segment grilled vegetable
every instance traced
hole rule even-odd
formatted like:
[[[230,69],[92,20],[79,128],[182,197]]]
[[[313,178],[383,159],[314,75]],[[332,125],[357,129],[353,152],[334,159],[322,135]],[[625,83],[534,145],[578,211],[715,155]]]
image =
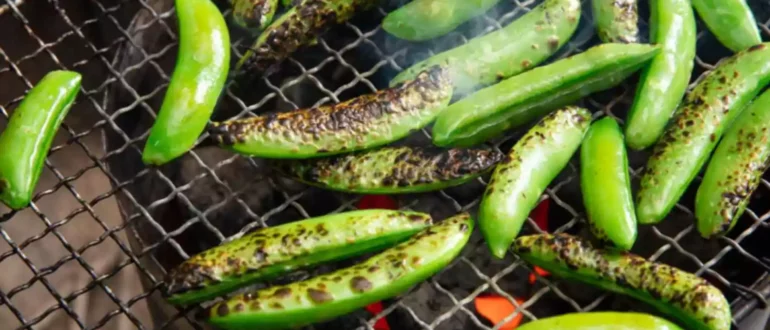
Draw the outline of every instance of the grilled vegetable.
[[[463,23],[485,12],[498,3],[501,0],[413,0],[402,7],[388,14],[382,22],[382,28],[389,33],[399,38],[414,41],[423,41],[441,36],[453,30]]]
[[[700,17],[709,29],[723,45],[736,52],[741,51],[758,44],[762,42],[757,25],[757,23],[746,1],[747,0],[692,0],[692,4]]]
[[[472,40],[466,44],[450,50],[445,51],[413,65],[396,76],[390,83],[392,85],[412,79],[427,67],[448,63],[450,67],[450,75],[457,94],[466,94],[481,85],[488,85],[532,68],[555,53],[574,33],[580,20],[581,8],[579,0],[546,0],[545,2],[503,28]],[[463,3],[475,3],[479,0],[464,0]],[[423,25],[419,20],[411,23]]]
[[[634,43],[638,42],[638,38],[639,30],[637,25],[638,21],[637,0],[592,0],[592,5],[594,20],[599,37],[603,42],[610,43]]]
[[[244,69],[254,73],[261,73],[280,63],[300,48],[314,43],[319,35],[326,31],[329,26],[347,21],[357,12],[371,8],[379,0],[304,0],[293,7],[267,27],[252,46],[244,54],[237,64],[236,71]]]
[[[654,144],[663,133],[667,122],[676,109],[685,94],[692,72],[696,48],[696,25],[693,11],[689,0],[654,0],[650,2],[651,14],[651,41],[662,46],[661,51],[642,72],[635,96],[634,102],[629,112],[625,127],[626,143],[630,148],[638,150],[644,149]]]
[[[665,314],[682,323],[687,329],[698,330],[730,330],[731,314],[729,303],[720,291],[705,280],[694,275],[664,264],[650,262],[638,256],[628,253],[618,253],[594,249],[590,244],[575,237],[564,234],[544,234],[519,237],[513,244],[514,251],[523,259],[556,275],[586,283],[610,291],[629,296],[649,304]]]
[[[7,126],[0,136],[0,200],[9,207],[13,209],[20,209],[29,205],[50,148],[58,129],[75,100],[80,88],[82,78],[79,73],[68,71],[52,71],[45,75],[28,93],[11,116]]]
[[[207,311],[209,322],[220,328],[229,330],[242,329],[274,329],[293,328],[330,319],[353,311],[380,300],[398,295],[425,280],[449,264],[460,252],[467,242],[472,230],[473,222],[467,213],[462,213],[424,230],[409,240],[372,257],[363,263],[325,275],[304,281],[257,291],[236,296],[226,301],[214,305]]]
[[[278,0],[231,0],[232,4],[232,17],[234,22],[241,27],[252,30],[257,30],[266,28],[271,23],[276,10],[278,6]]]
[[[503,155],[494,149],[453,149],[398,147],[387,147],[376,150],[323,158],[289,161],[279,161],[272,163],[283,173],[304,183],[328,189],[353,193],[378,194],[413,193],[439,190],[465,183],[492,169]]]
[[[204,129],[212,114],[227,77],[230,59],[230,48],[229,33],[224,19],[216,6],[209,0],[176,0],[175,5],[178,18],[180,43],[176,64],[160,110],[151,130],[142,155],[143,163],[150,165],[162,165],[180,156],[192,148]]]
[[[637,238],[637,225],[631,190],[628,162],[623,135],[617,122],[612,117],[606,117],[592,124],[583,142],[581,149],[581,188],[591,230],[596,237],[603,241],[610,241],[615,247],[625,250],[630,250]]]
[[[413,131],[421,128],[433,121],[438,113],[448,104],[452,94],[451,87],[446,70],[439,67],[432,67],[419,75],[416,79],[389,89],[358,97],[339,104],[329,105],[277,114],[272,114],[214,124],[209,131],[214,140],[239,153],[268,158],[306,158],[330,155],[381,146],[406,136]]]
[[[492,254],[499,258],[503,258],[508,248],[517,235],[532,209],[536,206],[543,191],[566,165],[579,146],[588,129],[591,118],[590,112],[585,109],[574,107],[568,107],[551,114],[543,119],[517,142],[506,157],[495,169],[481,202],[479,212],[479,226]]]
[[[187,260],[170,272],[167,279],[169,296],[168,301],[174,304],[190,304],[208,300],[256,282],[273,278],[303,267],[307,267],[330,261],[342,259],[382,249],[407,239],[432,223],[430,216],[422,213],[373,209],[324,216],[257,230],[238,239],[203,252]]]
[[[679,326],[664,319],[646,314],[627,312],[584,312],[580,313],[574,313],[551,317],[530,322],[518,327],[518,330],[598,330],[602,329],[625,330],[682,330]]]
[[[528,123],[555,109],[571,104],[583,97],[595,92],[615,86],[640,68],[658,53],[657,46],[638,44],[603,44],[591,48],[584,52],[523,73],[481,90],[451,105],[440,113],[433,128],[433,140],[436,145],[470,146],[481,143],[508,130]]]
[[[737,117],[727,130],[724,137],[717,147],[707,167],[704,177],[696,195],[695,211],[698,229],[702,236],[706,238],[725,233],[733,227],[744,211],[749,201],[750,196],[757,187],[763,174],[767,168],[770,155],[770,92],[765,92]]]
[[[765,43],[750,48],[720,62],[688,95],[675,114],[660,140],[656,143],[641,180],[636,203],[638,222],[644,224],[652,224],[660,222],[674,206],[704,164],[721,137],[725,128],[770,80],[770,47]]]

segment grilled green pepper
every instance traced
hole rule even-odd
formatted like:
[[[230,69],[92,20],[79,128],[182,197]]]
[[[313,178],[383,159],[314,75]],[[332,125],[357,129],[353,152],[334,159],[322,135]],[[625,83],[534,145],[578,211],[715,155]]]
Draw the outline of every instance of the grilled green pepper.
[[[720,62],[688,95],[675,114],[660,140],[656,143],[641,180],[636,203],[638,222],[644,224],[652,224],[660,222],[668,214],[705,163],[722,135],[725,128],[770,81],[770,47],[766,44],[760,44],[738,53]]]
[[[363,263],[325,275],[300,282],[265,289],[254,292],[238,295],[228,300],[214,305],[207,311],[208,321],[218,327],[229,330],[242,329],[274,329],[293,328],[330,319],[353,311],[380,300],[398,295],[425,280],[449,264],[460,252],[467,242],[472,231],[473,222],[467,213],[462,213],[426,229],[409,240],[372,257]]]
[[[589,284],[605,290],[629,296],[649,304],[665,314],[678,321],[688,329],[697,330],[729,330],[731,323],[731,310],[728,302],[719,289],[711,285],[705,280],[694,275],[664,264],[650,262],[641,257],[629,253],[605,251],[593,248],[589,243],[567,234],[543,234],[519,237],[513,244],[514,251],[524,260],[559,276]]]
[[[272,164],[283,173],[304,183],[328,189],[346,192],[369,194],[388,194],[411,193],[433,191],[463,184],[491,170],[502,158],[502,154],[494,148],[476,149],[443,149],[432,147],[386,147],[375,150],[322,158],[286,161],[277,161]]]
[[[319,35],[326,31],[329,26],[335,23],[339,24],[348,20],[357,12],[372,8],[379,0],[305,0],[290,9],[266,28],[251,47],[246,51],[237,64],[236,71],[244,69],[254,73],[262,73],[283,61],[296,51],[302,47],[314,43]]]
[[[52,71],[47,74],[31,89],[11,116],[7,126],[0,136],[0,200],[9,207],[13,209],[20,209],[29,205],[50,148],[59,127],[69,111],[79,91],[82,78],[79,73],[68,71]]]
[[[399,38],[412,41],[424,41],[444,35],[453,30],[463,23],[485,12],[498,3],[501,0],[414,0],[387,15],[382,22],[382,28],[387,32]]]
[[[664,319],[647,314],[627,312],[584,312],[580,313],[574,313],[551,317],[527,323],[519,327],[518,330],[599,330],[603,329],[622,330],[682,330],[679,326]]]
[[[583,141],[581,149],[581,187],[588,220],[591,230],[596,237],[603,241],[610,241],[615,247],[625,250],[630,250],[637,238],[637,225],[631,190],[628,162],[623,135],[617,122],[612,117],[605,117],[592,125]]]
[[[641,150],[653,145],[663,133],[666,124],[683,98],[691,77],[696,49],[696,24],[693,11],[689,0],[652,0],[650,4],[650,30],[651,42],[661,45],[661,51],[642,72],[633,103],[626,120],[625,132],[627,145],[632,149]]]
[[[603,44],[590,48],[584,52],[523,73],[481,90],[451,105],[440,113],[433,128],[433,143],[440,146],[469,146],[481,143],[508,130],[528,123],[555,109],[571,104],[583,97],[595,92],[615,86],[647,63],[659,51],[656,46],[640,44]]]
[[[726,131],[724,137],[717,147],[708,165],[702,182],[697,192],[695,206],[695,213],[697,220],[697,227],[702,236],[706,238],[725,233],[733,227],[744,211],[749,201],[750,196],[757,187],[763,174],[767,168],[770,155],[770,92],[765,92],[759,97],[745,110],[735,120]]]
[[[450,75],[457,94],[466,94],[481,85],[489,85],[503,79],[533,68],[556,52],[574,34],[581,16],[580,0],[547,0],[526,14],[503,28],[472,40],[464,45],[445,51],[413,65],[399,74],[390,82],[391,86],[413,78],[426,68],[435,65],[448,63],[451,71]],[[423,24],[419,20],[413,24]],[[475,2],[466,0],[462,2]]]
[[[436,116],[448,103],[451,98],[452,90],[446,70],[437,66],[428,69],[413,80],[389,89],[362,96],[337,104],[297,110],[278,114],[271,114],[221,123],[214,123],[208,131],[214,140],[236,152],[248,155],[269,158],[309,158],[343,153],[380,146],[395,141],[432,122]]]
[[[414,212],[371,209],[323,216],[254,231],[240,238],[203,252],[189,259],[171,271],[166,282],[169,303],[186,305],[208,300],[261,280],[270,279],[300,268],[350,257],[382,249],[407,239],[432,223],[430,215]]]
[[[637,25],[638,21],[637,0],[592,0],[593,17],[599,38],[604,42],[609,43],[634,43],[638,42],[638,38],[639,30]]]
[[[758,44],[762,42],[756,21],[746,1],[747,0],[692,0],[692,5],[695,9],[708,28],[724,46],[736,52],[741,51]]]
[[[241,27],[251,30],[257,30],[266,28],[271,22],[278,6],[278,0],[231,0],[232,4],[232,17],[234,22]]]
[[[578,148],[589,127],[592,114],[584,108],[568,107],[550,114],[543,119],[517,142],[506,157],[495,169],[484,194],[479,209],[479,226],[490,250],[495,257],[503,258],[512,241],[516,238],[530,212],[537,204],[544,190],[565,166]]]
[[[211,116],[227,77],[230,59],[230,48],[229,33],[224,19],[216,6],[209,0],[176,0],[175,5],[179,24],[179,37],[180,41],[177,61],[159,113],[152,127],[141,158],[145,164],[162,165],[180,156],[193,147]]]

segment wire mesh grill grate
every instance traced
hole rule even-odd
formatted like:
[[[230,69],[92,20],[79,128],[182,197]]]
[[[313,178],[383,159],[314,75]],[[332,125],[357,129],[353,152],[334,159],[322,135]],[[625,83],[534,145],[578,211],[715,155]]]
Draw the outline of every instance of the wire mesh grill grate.
[[[117,318],[139,329],[205,328],[193,315],[200,307],[173,309],[163,303],[159,291],[166,268],[196,253],[254,229],[327,213],[354,210],[361,197],[309,188],[273,175],[260,160],[229,154],[209,145],[203,135],[197,149],[173,164],[152,170],[136,164],[167,83],[176,53],[175,17],[171,0],[85,1],[88,12],[79,12],[56,0],[3,1],[0,5],[0,32],[4,26],[31,47],[0,41],[0,79],[5,93],[0,92],[0,127],[5,126],[9,114],[40,75],[37,67],[88,72],[75,108],[85,120],[65,121],[45,165],[51,184],[40,186],[30,208],[16,213],[0,207],[0,235],[5,243],[0,252],[0,267],[13,261],[25,274],[13,287],[0,287],[0,312],[6,310],[17,319],[17,328],[40,328],[62,314],[77,329],[111,328]],[[506,0],[487,14],[463,25],[458,31],[424,44],[407,43],[387,36],[377,23],[398,4],[395,0],[332,29],[318,44],[293,56],[276,72],[246,84],[231,82],[214,118],[219,120],[340,101],[387,86],[387,79],[416,60],[506,25],[541,1]],[[606,294],[572,283],[538,276],[534,286],[526,282],[531,270],[518,259],[492,260],[477,232],[460,258],[436,276],[397,299],[387,301],[385,310],[375,315],[359,311],[331,324],[372,329],[377,319],[386,318],[398,329],[498,329],[474,313],[473,299],[491,292],[508,298],[528,320],[566,312],[610,308],[646,308],[618,296]],[[724,290],[731,302],[738,321],[767,296],[766,277],[770,264],[759,244],[768,233],[769,208],[755,201],[731,236],[712,242],[700,240],[692,224],[691,199],[686,198],[663,224],[642,229],[635,252],[702,275]],[[542,197],[549,202],[556,231],[582,234],[584,216],[578,187],[578,164],[574,159]],[[401,208],[429,212],[439,220],[462,210],[475,211],[486,180],[482,178],[466,185],[434,193],[397,197]],[[634,84],[627,82],[620,87],[586,98],[584,106],[622,120],[634,93]],[[694,78],[712,67],[719,59],[729,54],[699,22],[698,53]],[[564,58],[596,43],[586,0],[579,30],[555,58]],[[65,291],[48,278],[71,262],[90,279],[87,285]],[[102,290],[114,308],[100,315],[87,315],[77,308],[80,297],[93,290]],[[111,281],[130,269],[136,271],[144,286],[142,293],[125,297]],[[61,258],[41,263],[29,255],[44,240],[55,240],[66,250]],[[20,307],[19,298],[36,287],[49,293],[54,303],[33,309]],[[110,244],[122,253],[114,263],[97,272],[89,256]],[[770,6],[759,1],[750,1],[765,36],[770,34]],[[97,238],[73,242],[71,223],[99,227]],[[7,229],[20,220],[33,221],[38,234],[21,236]],[[83,195],[84,180],[99,175],[107,184]],[[638,179],[646,154],[631,153],[632,175]],[[233,38],[234,57],[238,58],[250,39],[243,35]],[[491,144],[506,152],[522,130]],[[150,304],[153,321],[136,317],[137,304]],[[429,143],[430,130],[426,129],[402,143]],[[768,198],[770,183],[764,179],[754,199]],[[54,197],[69,199],[71,207],[59,209],[49,203]],[[103,212],[103,205],[117,200],[120,214]],[[74,153],[84,161],[74,169],[66,161]],[[33,10],[45,10],[45,21],[33,18]],[[541,231],[531,218],[525,231]],[[292,279],[307,277],[308,272],[299,272]],[[521,305],[515,302],[516,297],[526,297]],[[641,17],[649,17],[643,5]]]

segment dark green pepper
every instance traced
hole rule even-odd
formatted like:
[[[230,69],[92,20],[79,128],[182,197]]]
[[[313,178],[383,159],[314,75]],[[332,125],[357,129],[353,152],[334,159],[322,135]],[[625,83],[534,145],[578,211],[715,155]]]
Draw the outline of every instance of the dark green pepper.
[[[327,189],[353,193],[372,194],[395,194],[433,191],[463,184],[491,170],[502,158],[502,154],[494,148],[476,149],[443,149],[432,147],[386,147],[375,150],[322,158],[288,161],[277,161],[272,164],[281,172],[304,183]]]
[[[185,305],[212,299],[258,281],[271,279],[298,269],[379,250],[405,240],[432,224],[430,215],[415,212],[372,209],[360,211],[354,211],[324,216],[257,230],[235,240],[203,252],[187,260],[170,272],[167,279],[169,303]]]
[[[402,7],[388,14],[382,22],[382,28],[387,32],[399,38],[414,41],[424,41],[444,35],[453,30],[463,23],[485,12],[498,3],[501,0],[413,0]]]
[[[150,165],[162,165],[180,156],[191,149],[204,130],[222,91],[227,77],[230,61],[230,42],[229,33],[224,19],[216,6],[209,0],[176,0],[175,4],[179,28],[179,48],[177,60],[162,106],[152,127],[142,155],[143,163]]]
[[[426,229],[409,240],[372,257],[360,264],[307,280],[239,295],[214,305],[206,313],[209,317],[208,322],[223,329],[230,330],[273,329],[294,328],[331,319],[351,312],[372,303],[404,293],[410,288],[422,282],[448,265],[461,251],[469,239],[473,226],[473,221],[467,213],[462,213]]]
[[[272,21],[278,5],[278,0],[231,0],[232,6],[232,17],[234,22],[241,27],[254,31],[266,28]]]
[[[543,234],[519,237],[513,244],[514,252],[527,262],[540,267],[556,275],[595,286],[599,288],[628,296],[649,304],[692,330],[729,330],[731,325],[731,314],[730,305],[720,290],[702,278],[667,265],[648,261],[641,257],[629,253],[606,251],[593,248],[588,242],[566,234]]]
[[[741,51],[758,44],[762,42],[756,21],[746,1],[747,0],[692,0],[692,5],[695,9],[708,28],[722,44],[735,52]]]
[[[602,330],[606,329],[619,330],[682,330],[679,326],[664,319],[654,316],[646,314],[629,312],[580,312],[551,317],[530,322],[523,325],[517,328],[519,330]]]
[[[59,127],[69,111],[78,94],[82,78],[79,73],[68,71],[52,71],[45,76],[31,89],[11,116],[7,126],[0,136],[0,200],[12,209],[20,209],[29,205],[50,148]]]
[[[634,43],[638,42],[638,38],[639,30],[637,25],[638,21],[637,0],[592,0],[593,17],[599,38],[604,42],[609,43]]]

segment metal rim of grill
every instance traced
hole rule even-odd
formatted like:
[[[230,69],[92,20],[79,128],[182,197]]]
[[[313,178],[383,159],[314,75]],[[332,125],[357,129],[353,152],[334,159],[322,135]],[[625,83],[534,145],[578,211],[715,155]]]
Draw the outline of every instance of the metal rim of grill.
[[[6,258],[20,258],[32,275],[14,288],[0,288],[0,310],[7,309],[18,319],[19,328],[34,328],[53,314],[64,312],[81,329],[100,329],[121,314],[138,328],[168,329],[180,326],[207,327],[193,316],[200,306],[179,310],[164,303],[159,292],[168,264],[187,258],[199,250],[239,236],[256,228],[272,225],[278,217],[299,219],[322,215],[308,209],[307,196],[319,196],[319,189],[294,186],[268,172],[259,161],[231,154],[211,164],[197,149],[184,157],[196,169],[184,175],[166,169],[130,168],[141,152],[149,125],[141,126],[154,117],[168,81],[176,53],[176,27],[172,2],[159,0],[112,1],[110,6],[88,0],[95,11],[86,16],[66,11],[59,0],[47,1],[54,19],[68,28],[57,36],[40,36],[35,28],[40,24],[28,21],[23,0],[0,1],[0,23],[9,20],[39,46],[21,55],[0,42],[0,82],[9,81],[25,90],[34,84],[25,73],[25,65],[43,58],[57,68],[74,70],[98,65],[105,78],[95,81],[84,75],[84,86],[73,110],[87,103],[95,119],[89,128],[77,129],[65,124],[58,132],[65,137],[51,149],[50,156],[74,147],[87,156],[92,165],[64,173],[49,160],[45,165],[59,183],[39,188],[30,208],[20,212],[33,212],[45,227],[36,235],[20,240],[5,230],[5,224],[15,220],[19,213],[0,208],[0,235],[9,248],[0,255],[0,266]],[[284,63],[278,71],[260,78],[248,87],[231,82],[220,103],[229,105],[228,111],[218,110],[217,119],[243,117],[282,108],[289,109],[337,102],[387,86],[387,78],[416,60],[506,25],[542,1],[532,0],[504,0],[493,10],[448,35],[429,42],[414,44],[389,37],[376,22],[397,5],[394,0],[365,14],[377,20],[358,18],[333,28],[314,46],[304,49]],[[529,266],[510,254],[490,273],[488,252],[479,235],[474,235],[462,255],[449,266],[399,299],[391,300],[380,314],[357,318],[360,328],[371,329],[378,319],[399,314],[417,328],[440,329],[453,323],[459,314],[467,325],[483,329],[494,328],[473,312],[472,300],[480,294],[495,293],[514,301],[515,293],[530,292],[518,310],[528,319],[550,316],[540,305],[565,305],[560,310],[589,311],[616,299],[616,295],[599,292],[599,299],[573,299],[569,287],[581,287],[559,279],[539,277],[534,287],[510,289],[511,279],[528,273]],[[690,203],[677,204],[678,218],[690,221],[676,230],[646,228],[651,252],[643,255],[655,261],[665,255],[680,262],[671,264],[709,279],[730,297],[736,323],[765,303],[770,291],[770,258],[745,244],[751,237],[763,235],[770,210],[752,207],[743,215],[741,230],[708,244],[718,244],[718,249],[705,256],[692,252],[690,240],[698,243]],[[557,231],[580,232],[585,214],[565,188],[579,180],[575,158],[543,196],[564,219]],[[434,193],[398,197],[402,209],[419,209],[426,204],[432,214],[448,215],[464,210],[475,211],[480,195],[470,198],[455,188]],[[635,82],[629,80],[617,88],[590,96],[581,103],[596,112],[623,119],[634,92]],[[105,291],[117,308],[89,323],[71,307],[72,301],[95,287]],[[78,262],[92,279],[88,286],[62,294],[45,277],[69,262]],[[24,251],[47,235],[53,235],[70,254],[50,265],[35,265]],[[75,247],[57,230],[83,214],[104,230],[97,239]],[[702,77],[727,51],[711,47],[716,41],[699,20],[698,55],[694,77]],[[584,0],[582,23],[569,43],[549,62],[584,50],[598,41],[593,32],[588,1]],[[105,282],[129,266],[137,269],[146,291],[130,298],[119,298]],[[97,274],[82,255],[106,242],[117,244],[124,255],[106,274]],[[26,314],[14,305],[14,297],[40,282],[56,301],[35,314]],[[66,191],[80,205],[59,219],[50,215],[37,204],[58,191]],[[417,290],[429,290],[449,301],[451,306],[418,316],[409,299]],[[111,187],[94,196],[83,198],[74,183],[92,170],[108,179]],[[217,203],[197,204],[192,192],[207,179],[224,194]],[[121,223],[109,226],[93,209],[107,199],[118,199]],[[236,189],[222,174],[236,164],[246,164],[256,175]],[[362,196],[327,192],[323,195],[333,202],[332,212],[351,211]],[[272,189],[271,205],[254,210],[249,199],[250,186],[262,184]],[[244,217],[237,228],[224,230],[212,214],[237,206]],[[764,37],[770,35],[770,5],[750,0]],[[719,265],[736,258],[756,275],[739,281]],[[459,271],[475,275],[473,288],[458,297],[451,276]],[[92,55],[73,60],[57,45],[72,37]],[[142,322],[132,313],[132,305],[145,300],[151,305],[152,323]],[[208,231],[209,237],[194,248],[179,239],[195,228]],[[25,95],[21,91],[8,101],[0,100],[0,123],[7,122],[9,113]],[[234,31],[233,58],[237,61],[250,39]],[[524,129],[489,144],[506,151]],[[83,140],[101,134],[102,150],[90,149]],[[106,27],[119,36],[115,39],[101,38],[92,29]],[[478,192],[485,183],[483,178],[462,187]],[[757,194],[770,193],[770,182],[763,180]],[[425,128],[416,138],[424,143],[431,132]],[[530,232],[541,231],[531,218],[526,226]],[[172,226],[165,219],[178,216],[182,219]],[[637,180],[642,168],[636,166],[631,172]],[[169,215],[174,209],[184,209],[183,215]],[[310,90],[314,97],[296,98]],[[198,148],[207,147],[204,134]],[[643,22],[649,13],[641,11]]]

